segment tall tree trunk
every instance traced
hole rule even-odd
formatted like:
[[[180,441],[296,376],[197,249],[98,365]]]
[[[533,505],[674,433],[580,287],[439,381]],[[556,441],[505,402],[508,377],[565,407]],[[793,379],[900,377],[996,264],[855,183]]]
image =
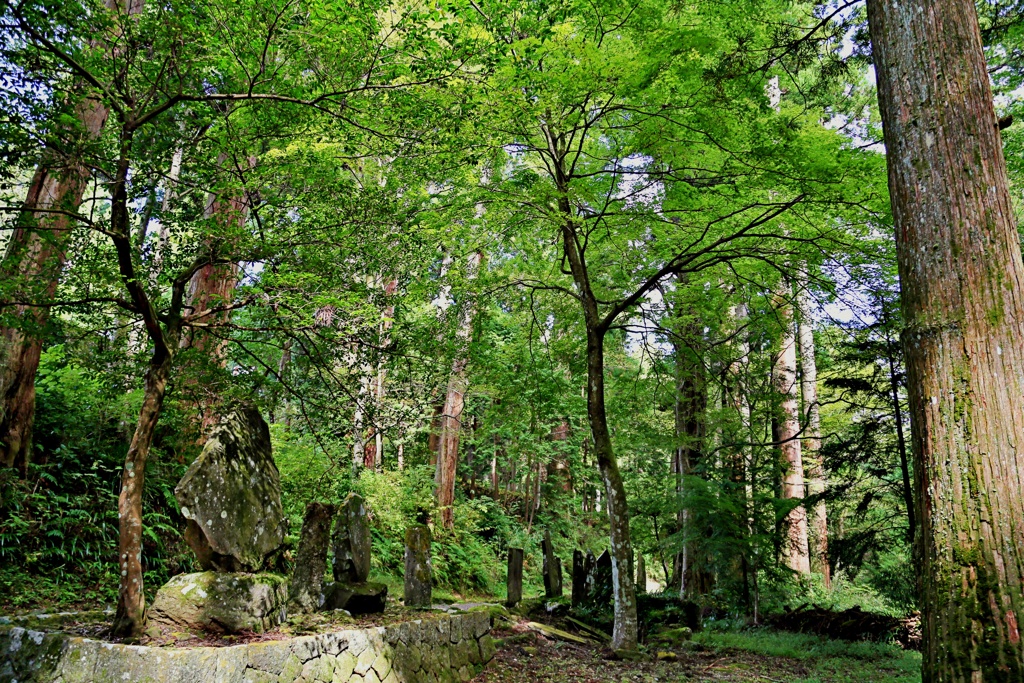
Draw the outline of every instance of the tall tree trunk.
[[[230,318],[230,311],[223,309],[232,303],[239,276],[239,265],[235,263],[211,263],[198,270],[190,280],[187,298],[187,305],[192,321],[208,327],[216,327],[227,323]],[[216,223],[221,234],[231,234],[238,231],[244,226],[249,214],[250,204],[243,191],[233,191],[224,196],[212,192],[208,195],[203,217]],[[227,363],[225,351],[227,344],[225,340],[200,328],[191,330],[188,334],[182,336],[180,344],[182,349],[195,348],[221,368]],[[205,437],[217,422],[216,406],[219,399],[219,391],[214,383],[199,382],[192,385],[193,391],[202,392],[198,398],[200,417],[200,442],[205,441]],[[222,153],[217,163],[222,169],[227,164],[228,156]],[[211,244],[207,246],[215,255],[220,244]],[[249,157],[248,164],[250,168],[255,165],[256,157]],[[236,173],[241,173],[241,168],[235,168]]]
[[[776,297],[777,310],[783,326],[778,356],[773,364],[773,385],[780,398],[777,435],[782,469],[782,497],[786,499],[801,499],[805,497],[804,473],[800,437],[799,388],[796,375],[797,357],[797,345],[795,337],[795,323],[791,304],[788,300],[790,287],[784,285],[785,289],[780,296]],[[807,516],[802,504],[792,509],[783,521],[781,551],[782,558],[788,567],[799,574],[810,573]]]
[[[821,496],[825,490],[825,475],[820,453],[821,443],[819,406],[817,390],[817,372],[810,297],[808,290],[808,279],[805,273],[797,284],[797,300],[799,312],[799,350],[801,374],[800,384],[806,422],[802,447],[802,459],[806,466],[808,495]],[[825,500],[818,500],[811,508],[809,513],[810,557],[812,568],[821,573],[826,587],[831,587],[831,575],[828,554],[827,512]]]
[[[922,613],[924,683],[971,683],[1024,680],[1024,647],[1017,623],[1024,607],[1024,460],[1020,452],[1024,438],[1024,269],[975,6],[970,0],[869,0],[868,12],[884,131],[905,325],[903,339],[911,419],[918,529],[917,545]]]
[[[707,594],[713,589],[713,575],[708,566],[707,555],[699,539],[705,530],[696,528],[697,522],[691,502],[686,502],[687,491],[686,478],[697,475],[704,452],[707,433],[706,416],[708,391],[703,360],[696,353],[699,332],[694,325],[689,325],[683,333],[684,341],[673,341],[677,374],[675,417],[675,434],[677,442],[673,469],[677,472],[677,493],[684,503],[680,508],[680,530],[686,538],[678,558],[680,597],[691,598]]]
[[[569,262],[574,281],[580,292],[587,332],[587,402],[594,453],[604,485],[609,523],[613,577],[614,621],[611,645],[613,649],[631,651],[637,649],[638,637],[637,605],[631,566],[632,546],[626,492],[615,454],[607,420],[604,387],[604,340],[607,328],[599,316],[598,304],[591,287],[582,253],[577,249],[576,232],[571,222],[572,210],[565,193],[559,200],[560,210],[567,220],[561,229],[564,254]]]
[[[462,414],[465,406],[465,393],[468,387],[467,367],[468,363],[468,348],[471,335],[475,306],[467,302],[461,313],[456,334],[458,347],[450,376],[440,423],[437,465],[435,475],[436,495],[443,525],[450,529],[454,524],[453,508]],[[475,252],[468,261],[467,278],[474,278],[481,264],[482,252]]]
[[[728,455],[731,487],[730,493],[737,512],[733,524],[742,541],[741,545],[744,549],[733,562],[734,580],[740,585],[744,603],[749,609],[751,602],[749,575],[749,560],[745,548],[753,530],[752,507],[752,481],[748,458],[749,448],[741,445],[750,439],[750,407],[743,386],[743,380],[749,361],[749,344],[743,328],[746,324],[747,312],[746,305],[742,303],[732,308],[730,317],[738,331],[738,340],[735,348],[736,358],[730,362],[724,374],[722,400],[724,409],[735,411],[738,418],[738,428],[726,438],[726,442],[731,441],[736,444]]]
[[[118,600],[112,631],[115,635],[135,637],[141,634],[145,618],[145,602],[142,563],[142,505],[145,469],[163,402],[174,354],[179,345],[182,325],[181,311],[184,307],[185,280],[175,280],[167,310],[160,315],[146,290],[146,283],[136,270],[137,254],[131,238],[127,186],[133,139],[132,130],[123,125],[120,138],[120,151],[116,173],[111,183],[110,237],[115,250],[120,277],[134,309],[141,319],[154,348],[145,382],[144,399],[134,435],[126,456],[118,505],[119,531],[118,563],[120,576]]]
[[[594,444],[594,451],[605,488],[607,512],[610,526],[610,541],[613,566],[614,625],[612,644],[613,649],[635,650],[637,646],[637,609],[634,584],[630,569],[632,549],[628,508],[625,489],[614,452],[606,416],[604,393],[604,374],[603,333],[588,329],[587,351],[588,371],[588,412]]]
[[[15,292],[9,300],[17,302],[13,312],[24,324],[17,326],[0,326],[0,465],[17,468],[24,474],[30,461],[35,402],[35,380],[42,349],[42,333],[48,319],[48,308],[23,305],[30,303],[49,303],[54,297],[67,256],[66,250],[90,175],[89,168],[82,158],[83,148],[97,141],[110,112],[98,97],[86,96],[75,106],[75,124],[65,153],[53,148],[45,149],[34,174],[16,227],[11,234],[0,269],[0,280],[28,283],[29,287]],[[113,13],[137,14],[142,8],[142,0],[105,0],[106,9]]]
[[[48,308],[29,305],[35,303],[48,304],[54,297],[67,256],[66,251],[76,221],[71,214],[77,213],[90,175],[75,150],[68,158],[53,150],[46,150],[31,182],[17,225],[11,234],[0,270],[0,279],[20,285],[7,299],[18,303],[12,306],[14,315],[23,322],[19,326],[0,326],[0,465],[17,468],[24,474],[31,459],[32,426],[34,421],[35,379],[41,354],[43,330],[48,320]],[[98,99],[87,97],[76,107],[75,116],[84,143],[88,144],[98,138],[109,112]]]

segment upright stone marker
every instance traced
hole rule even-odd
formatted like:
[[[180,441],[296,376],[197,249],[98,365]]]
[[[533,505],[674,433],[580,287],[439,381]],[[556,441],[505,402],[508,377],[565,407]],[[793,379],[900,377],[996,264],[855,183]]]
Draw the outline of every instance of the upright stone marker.
[[[257,572],[275,565],[282,549],[288,524],[283,514],[279,473],[272,456],[269,429],[258,410],[250,404],[242,404],[224,417],[210,434],[201,454],[189,468],[175,489],[175,496],[187,521],[185,538],[194,551],[202,568],[226,572]]]
[[[584,566],[585,576],[585,600],[590,600],[594,592],[595,584],[596,556],[589,550],[586,554]]]
[[[407,529],[406,536],[404,590],[405,606],[410,607],[430,607],[432,602],[431,532],[426,525],[414,525]]]
[[[543,564],[542,568],[546,597],[549,598],[555,598],[562,597],[562,590],[560,566],[554,554],[554,550],[549,531],[545,531],[544,538],[542,542],[543,556]]]
[[[571,594],[571,606],[576,607],[581,605],[586,601],[587,593],[587,576],[584,553],[577,548],[573,553],[572,581]]]
[[[302,526],[289,593],[289,607],[296,612],[313,612],[319,608],[323,600],[323,579],[326,572],[327,556],[334,506],[313,501],[307,506]]]
[[[646,593],[647,579],[647,574],[644,556],[641,552],[638,557],[637,566],[636,589],[636,593]]]
[[[335,581],[355,584],[367,581],[370,571],[371,549],[371,539],[364,499],[358,493],[350,493],[339,507],[332,536],[333,558],[333,574]]]
[[[613,566],[611,557],[607,549],[597,558],[594,571],[594,585],[592,593],[592,601],[598,605],[605,605],[611,602],[613,593]]]
[[[523,549],[517,548],[510,548],[508,552],[507,585],[507,593],[506,606],[513,607],[522,600],[523,564]]]
[[[367,582],[371,564],[371,538],[364,498],[356,493],[350,493],[339,507],[335,517],[334,530],[331,537],[333,553],[332,570],[335,582],[325,587],[323,608],[327,610],[344,609],[353,614],[365,614],[385,611],[388,591],[386,584]]]

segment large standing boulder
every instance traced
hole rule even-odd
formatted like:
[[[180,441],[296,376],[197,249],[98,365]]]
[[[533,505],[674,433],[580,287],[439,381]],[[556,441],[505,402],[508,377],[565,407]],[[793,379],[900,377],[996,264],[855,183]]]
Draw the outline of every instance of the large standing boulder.
[[[187,521],[185,537],[203,568],[227,572],[257,572],[274,565],[283,547],[287,526],[282,507],[279,473],[272,456],[269,429],[256,408],[248,403],[233,409],[211,432],[201,454],[189,468],[175,490],[175,496]]]
[[[371,538],[364,498],[356,493],[350,493],[339,507],[335,520],[332,537],[333,559],[333,574],[335,581],[339,582],[355,584],[367,581],[370,572],[371,550]]]
[[[323,579],[326,572],[327,557],[332,518],[335,511],[333,505],[313,501],[307,506],[303,522],[290,586],[289,607],[292,611],[309,613],[318,610],[323,600]]]
[[[227,633],[237,633],[244,630],[262,632],[282,623],[286,616],[286,604],[288,595],[287,580],[274,574],[250,574],[208,572],[177,575],[159,589],[148,613],[149,625],[168,631],[207,631]]]

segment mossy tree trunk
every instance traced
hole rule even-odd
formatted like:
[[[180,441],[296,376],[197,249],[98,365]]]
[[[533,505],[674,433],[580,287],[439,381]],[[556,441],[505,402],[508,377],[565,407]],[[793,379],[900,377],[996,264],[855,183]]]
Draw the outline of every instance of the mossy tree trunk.
[[[1017,623],[1024,605],[1024,457],[1024,271],[1000,139],[974,2],[966,0],[869,0],[868,12],[886,147],[905,327],[903,337],[911,417],[918,530],[917,547],[923,619],[923,682],[983,683],[1024,679],[1024,648]]]

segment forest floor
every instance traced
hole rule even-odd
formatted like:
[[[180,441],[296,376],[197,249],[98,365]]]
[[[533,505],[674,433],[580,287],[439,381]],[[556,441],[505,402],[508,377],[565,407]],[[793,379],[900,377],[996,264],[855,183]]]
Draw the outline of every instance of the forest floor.
[[[675,650],[675,661],[657,661],[650,654],[640,661],[622,661],[611,658],[610,652],[597,645],[581,645],[553,640],[527,630],[523,621],[496,636],[506,636],[506,642],[489,665],[474,679],[474,683],[530,683],[546,681],[572,683],[601,683],[703,681],[766,683],[920,683],[920,654],[887,644],[839,641],[815,636],[760,629],[737,632],[703,632],[695,635],[693,641]]]

